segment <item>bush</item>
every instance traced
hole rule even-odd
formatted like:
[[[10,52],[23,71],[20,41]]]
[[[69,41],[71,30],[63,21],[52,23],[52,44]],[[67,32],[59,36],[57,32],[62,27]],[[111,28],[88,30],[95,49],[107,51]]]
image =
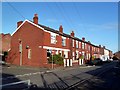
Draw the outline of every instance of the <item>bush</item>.
[[[60,55],[54,54],[56,55],[51,55],[49,59],[48,60],[49,63],[52,63],[52,60],[54,64],[56,64],[63,65],[64,61],[63,63],[63,57]]]
[[[82,55],[81,54],[80,59],[84,59],[84,56]]]

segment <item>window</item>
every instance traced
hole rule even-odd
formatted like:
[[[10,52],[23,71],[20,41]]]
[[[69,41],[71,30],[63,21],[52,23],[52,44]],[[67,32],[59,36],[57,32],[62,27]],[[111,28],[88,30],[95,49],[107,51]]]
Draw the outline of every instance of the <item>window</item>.
[[[51,44],[56,44],[56,35],[51,33]]]
[[[88,46],[88,50],[90,51],[90,46]]]
[[[85,42],[85,49],[87,49],[87,44]]]
[[[95,48],[94,46],[94,50],[95,52]]]
[[[51,56],[51,52],[48,48],[47,53],[47,57],[50,57]]]
[[[78,41],[76,41],[76,48],[78,48]]]
[[[98,47],[98,51],[99,53],[99,49]]]
[[[77,51],[76,51],[76,56],[77,60],[79,57],[78,54],[79,56],[79,52]]]
[[[73,48],[74,46],[74,39],[72,42]]]
[[[62,37],[62,46],[66,46],[66,38],[64,37]]]
[[[31,59],[31,49],[28,49],[28,59]]]
[[[84,49],[84,43],[82,41],[82,49]]]
[[[75,55],[74,51],[73,53],[72,53],[74,57]]]
[[[66,51],[64,51],[65,58],[68,58],[68,52]]]
[[[81,42],[79,42],[79,48],[81,48]]]

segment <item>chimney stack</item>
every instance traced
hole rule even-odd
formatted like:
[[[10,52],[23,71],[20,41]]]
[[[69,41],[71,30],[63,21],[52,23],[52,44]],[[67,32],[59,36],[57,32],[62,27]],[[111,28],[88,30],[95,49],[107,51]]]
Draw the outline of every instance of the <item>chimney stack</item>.
[[[89,40],[88,43],[91,43]]]
[[[101,48],[101,45],[98,46]]]
[[[85,41],[85,39],[86,38],[82,37],[82,40]]]
[[[74,31],[72,31],[71,34],[72,37],[74,37]]]
[[[35,24],[38,24],[38,14],[34,14],[33,21]]]
[[[60,25],[59,30],[60,33],[63,33],[63,29],[62,25]]]
[[[17,21],[17,29],[23,22],[24,21],[19,21],[18,23]]]
[[[102,47],[105,49],[105,46]]]

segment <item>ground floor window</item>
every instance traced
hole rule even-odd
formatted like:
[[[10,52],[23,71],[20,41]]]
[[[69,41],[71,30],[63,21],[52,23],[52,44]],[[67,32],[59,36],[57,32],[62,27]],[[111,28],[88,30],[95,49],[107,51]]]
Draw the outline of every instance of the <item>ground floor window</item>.
[[[31,49],[28,49],[28,59],[31,59]]]
[[[47,57],[50,57],[51,55],[51,50],[47,49]]]

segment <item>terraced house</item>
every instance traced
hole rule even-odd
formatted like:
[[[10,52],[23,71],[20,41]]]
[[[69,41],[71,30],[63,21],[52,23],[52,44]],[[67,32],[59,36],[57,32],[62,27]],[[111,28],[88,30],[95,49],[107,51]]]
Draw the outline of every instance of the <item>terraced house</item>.
[[[17,23],[17,27],[16,31],[12,34],[11,43],[11,48],[7,62],[18,65],[36,66],[43,67],[51,67],[51,64],[48,63],[49,54],[47,53],[58,54],[62,54],[60,55],[64,57],[64,66],[82,65],[83,64],[93,56],[97,57],[95,58],[100,58],[103,53],[101,53],[101,52],[103,48],[100,46],[96,46],[92,44],[91,43],[90,41],[86,41],[84,37],[81,39],[75,37],[75,34],[73,30],[70,34],[71,35],[63,33],[63,29],[62,25],[60,25],[59,30],[55,30],[49,27],[39,24],[38,23],[38,16],[36,13],[33,18],[33,21],[28,20],[22,21],[20,21]],[[79,59],[82,55],[83,57],[83,59]]]

